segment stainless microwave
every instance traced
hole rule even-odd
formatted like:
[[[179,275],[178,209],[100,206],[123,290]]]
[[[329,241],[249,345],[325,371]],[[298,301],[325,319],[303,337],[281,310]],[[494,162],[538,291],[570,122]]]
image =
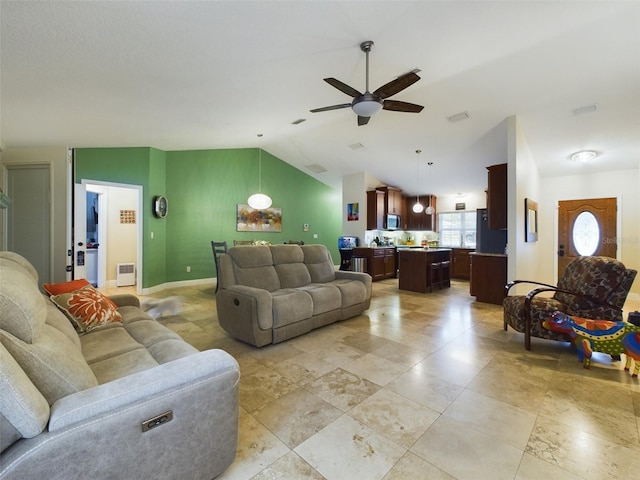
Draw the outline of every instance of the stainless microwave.
[[[392,214],[388,214],[386,215],[386,219],[385,226],[386,230],[396,230],[401,229],[401,220],[399,215]]]

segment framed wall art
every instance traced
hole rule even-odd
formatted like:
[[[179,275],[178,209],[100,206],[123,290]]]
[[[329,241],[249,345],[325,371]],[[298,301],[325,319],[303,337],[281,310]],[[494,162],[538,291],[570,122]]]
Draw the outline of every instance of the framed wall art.
[[[536,242],[538,239],[538,206],[537,202],[530,200],[532,199],[525,198],[525,242]]]
[[[277,233],[282,231],[282,209],[273,207],[262,210],[256,210],[245,204],[237,204],[237,232],[246,232]]]

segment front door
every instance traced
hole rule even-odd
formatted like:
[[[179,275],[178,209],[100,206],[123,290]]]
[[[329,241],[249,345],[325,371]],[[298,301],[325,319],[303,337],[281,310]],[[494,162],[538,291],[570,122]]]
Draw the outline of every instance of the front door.
[[[616,232],[617,202],[616,198],[602,198],[598,199],[590,199],[559,201],[558,228],[558,278],[561,278],[562,274],[569,263],[578,256],[589,255],[606,256],[616,259],[617,249]]]

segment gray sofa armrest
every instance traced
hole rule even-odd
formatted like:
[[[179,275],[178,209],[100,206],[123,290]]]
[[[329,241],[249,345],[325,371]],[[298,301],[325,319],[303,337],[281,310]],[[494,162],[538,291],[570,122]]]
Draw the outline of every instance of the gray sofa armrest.
[[[233,285],[216,292],[216,305],[219,323],[228,333],[241,340],[257,346],[261,346],[272,343],[273,337],[273,305],[271,293],[266,290],[240,285]]]
[[[236,453],[238,429],[238,392],[239,370],[235,359],[222,350],[209,350],[192,355],[62,398],[52,405],[49,429],[34,438],[22,440],[3,452],[0,476],[3,480],[29,478],[65,479],[70,478],[91,478],[95,480],[113,478],[209,479],[218,475],[232,463]],[[174,419],[146,431],[142,430],[142,422],[164,414],[170,410]],[[95,452],[108,452],[108,455],[96,455]]]
[[[140,308],[140,301],[138,297],[134,295],[130,294],[117,294],[107,297],[110,299],[119,307],[128,306],[132,306]]]
[[[344,280],[353,280],[362,282],[365,286],[367,290],[367,297],[370,298],[372,293],[372,277],[368,273],[348,271],[340,270],[335,270],[335,278],[338,280],[346,279]]]
[[[54,432],[82,422],[140,403],[174,389],[189,388],[201,381],[205,381],[214,376],[229,375],[237,381],[239,369],[236,360],[223,350],[207,350],[166,363],[60,399],[52,405],[48,431]]]

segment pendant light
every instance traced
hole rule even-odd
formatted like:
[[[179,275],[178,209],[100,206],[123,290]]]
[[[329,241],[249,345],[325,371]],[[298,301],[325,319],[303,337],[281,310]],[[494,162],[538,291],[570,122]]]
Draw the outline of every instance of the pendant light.
[[[413,212],[418,214],[422,212],[424,210],[424,206],[420,203],[419,197],[419,193],[417,193],[416,196],[416,202],[413,206],[412,208]],[[419,192],[420,185],[419,178],[419,154],[422,152],[419,149],[415,151],[418,157],[417,158],[417,192]]]
[[[261,167],[262,163],[261,159],[262,155],[262,150],[263,149],[259,148],[259,188],[258,193],[251,195],[248,199],[248,203],[250,207],[256,210],[262,210],[268,208],[272,205],[272,199],[267,195],[262,193],[261,188]],[[257,134],[258,138],[262,138],[262,134]]]
[[[433,207],[431,203],[431,193],[429,193],[429,204],[427,208],[425,210],[425,214],[429,215],[433,215],[435,213],[435,209]],[[428,183],[429,187],[429,192],[431,192],[431,168],[433,164],[433,162],[428,162],[429,170],[429,179]]]

